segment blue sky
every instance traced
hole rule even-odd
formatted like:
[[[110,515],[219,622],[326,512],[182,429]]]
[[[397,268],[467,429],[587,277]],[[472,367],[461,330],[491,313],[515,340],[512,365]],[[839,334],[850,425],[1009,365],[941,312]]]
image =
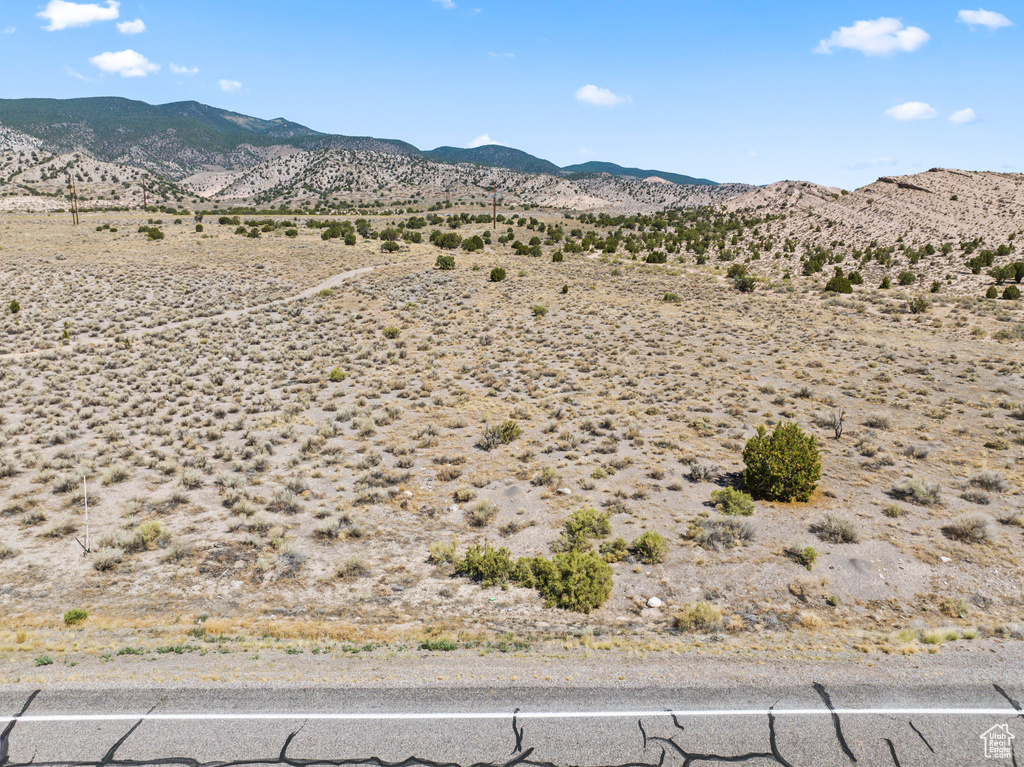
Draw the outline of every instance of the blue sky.
[[[116,95],[155,103],[194,100],[262,118],[285,117],[320,131],[403,139],[425,149],[493,140],[564,165],[596,159],[729,181],[767,183],[788,177],[854,189],[882,175],[914,173],[936,166],[1015,172],[1024,171],[1024,39],[1024,7],[1002,0],[989,7],[938,0],[815,3],[694,0],[598,0],[590,2],[540,2],[533,0],[415,0],[267,2],[263,0],[74,2],[5,0],[0,9],[0,98]]]

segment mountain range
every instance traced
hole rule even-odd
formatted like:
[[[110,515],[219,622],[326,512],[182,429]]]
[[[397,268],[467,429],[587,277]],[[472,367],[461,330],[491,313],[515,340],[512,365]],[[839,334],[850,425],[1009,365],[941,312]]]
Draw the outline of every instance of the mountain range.
[[[445,146],[424,152],[401,140],[325,134],[283,118],[265,120],[189,101],[158,105],[116,97],[67,99],[0,99],[0,124],[41,140],[51,152],[63,153],[82,151],[101,161],[142,165],[177,182],[200,170],[242,170],[251,167],[255,159],[268,159],[266,149],[288,147],[302,151],[335,150],[371,151],[450,163],[468,163],[523,172],[577,177],[596,173],[635,178],[655,177],[681,185],[718,185],[713,181],[657,170],[645,171],[605,162],[594,162],[561,168],[555,164],[511,147],[488,145],[467,149]]]

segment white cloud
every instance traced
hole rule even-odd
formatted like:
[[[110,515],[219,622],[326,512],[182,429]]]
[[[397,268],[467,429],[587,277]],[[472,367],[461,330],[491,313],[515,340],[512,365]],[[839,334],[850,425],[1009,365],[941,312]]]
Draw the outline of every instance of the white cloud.
[[[1013,26],[1013,23],[1005,16],[1001,13],[980,9],[976,11],[968,10],[960,10],[958,16],[958,21],[967,24],[972,27],[977,26],[985,26],[991,31],[1003,27]]]
[[[14,26],[8,26],[3,29],[3,34],[14,34],[16,31],[16,27]]]
[[[884,157],[873,158],[869,160],[857,162],[847,167],[851,170],[858,170],[881,166],[895,166],[898,162],[891,158],[883,156]]]
[[[882,17],[875,20],[855,22],[852,27],[843,27],[832,33],[829,39],[820,41],[819,45],[815,52],[829,54],[836,48],[847,48],[859,51],[869,56],[882,56],[900,52],[912,52],[923,46],[931,38],[923,29],[916,27],[905,27],[899,19]]]
[[[575,96],[577,100],[595,105],[602,106],[612,107],[624,102],[633,102],[630,96],[621,97],[615,94],[610,89],[600,88],[592,84],[588,84],[576,91]]]
[[[48,20],[50,25],[44,28],[49,31],[57,31],[71,27],[88,26],[97,21],[110,21],[118,18],[120,3],[115,0],[107,0],[105,8],[97,4],[81,4],[59,0],[50,0],[45,9],[37,14],[38,17]]]
[[[172,73],[178,75],[182,75],[193,76],[199,73],[199,67],[193,67],[191,68],[170,63],[169,67]]]
[[[894,119],[902,121],[923,120],[932,119],[937,117],[937,111],[929,105],[923,102],[909,102],[896,106],[886,110],[886,114]]]
[[[129,35],[133,35],[142,33],[146,31],[146,27],[144,23],[140,18],[133,21],[118,22],[117,27],[122,34]]]
[[[470,144],[470,148],[475,148],[488,145],[500,145],[500,143],[494,140],[486,133],[474,139]]]
[[[515,58],[515,53],[504,53],[488,52],[488,56],[495,58]]]
[[[441,5],[443,9],[448,10],[454,9],[456,6],[453,0],[432,0],[433,2],[437,2]]]
[[[954,112],[949,119],[953,124],[965,124],[975,122],[978,118],[976,114],[972,108],[968,108]]]
[[[90,63],[105,72],[119,74],[123,77],[144,77],[153,72],[159,71],[160,66],[151,62],[143,55],[133,50],[129,49],[121,52],[106,52],[91,58]]]
[[[242,89],[243,85],[241,82],[233,80],[221,79],[218,83],[221,90],[227,93],[235,93]]]

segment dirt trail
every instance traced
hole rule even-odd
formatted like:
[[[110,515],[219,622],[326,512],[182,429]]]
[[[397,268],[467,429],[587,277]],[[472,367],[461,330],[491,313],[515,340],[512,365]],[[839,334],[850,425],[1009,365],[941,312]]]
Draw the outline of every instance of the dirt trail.
[[[193,325],[210,320],[235,319],[244,314],[314,297],[323,290],[336,287],[350,278],[369,273],[378,268],[377,266],[369,266],[336,274],[318,284],[292,296],[243,308],[230,310],[214,315],[206,315],[147,328],[139,328],[126,332],[125,337],[136,339],[148,334]],[[0,360],[17,360],[37,355],[47,351],[61,351],[62,349],[42,349],[31,351],[0,355]],[[111,339],[92,338],[76,339],[76,343],[86,343],[96,346],[108,344]]]

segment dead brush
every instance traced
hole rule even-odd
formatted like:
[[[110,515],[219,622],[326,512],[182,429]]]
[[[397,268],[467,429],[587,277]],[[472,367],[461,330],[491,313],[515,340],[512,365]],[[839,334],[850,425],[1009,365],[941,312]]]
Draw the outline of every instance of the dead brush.
[[[942,531],[948,538],[965,543],[972,544],[990,543],[998,537],[998,531],[992,517],[979,513],[968,513],[960,516],[943,526]]]
[[[733,548],[739,544],[755,540],[757,527],[755,523],[747,519],[723,519],[703,517],[699,517],[691,521],[687,537],[699,546],[717,551],[723,549]]]
[[[482,528],[491,522],[498,513],[497,507],[487,501],[481,501],[476,504],[465,511],[465,516],[467,521],[471,527]]]
[[[811,527],[811,532],[815,533],[821,540],[839,544],[851,544],[860,542],[860,533],[858,527],[854,521],[846,517],[830,513],[826,513],[816,522]]]
[[[988,492],[1001,493],[1005,492],[1010,488],[1006,478],[1001,472],[989,471],[983,471],[970,479],[969,484],[973,487],[979,488]]]

